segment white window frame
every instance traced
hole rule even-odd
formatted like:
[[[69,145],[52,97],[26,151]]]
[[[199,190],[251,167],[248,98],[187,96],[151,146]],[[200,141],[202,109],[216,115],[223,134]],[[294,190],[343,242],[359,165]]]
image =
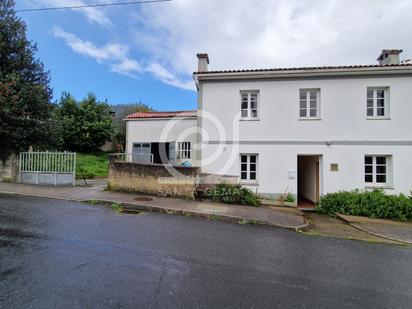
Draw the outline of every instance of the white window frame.
[[[184,160],[190,160],[191,158],[191,142],[185,141],[181,142],[178,142],[177,155],[177,159]]]
[[[367,187],[379,187],[386,188],[392,186],[392,155],[388,155],[382,154],[378,155],[374,154],[364,154],[364,160],[363,164],[364,168],[364,182]],[[378,182],[376,177],[380,175],[385,175],[385,182]],[[385,164],[377,163],[377,158],[385,157]],[[385,166],[385,173],[377,171],[378,166]],[[372,182],[366,182],[366,175],[372,176]],[[372,157],[372,163],[366,163],[366,157]],[[372,167],[372,172],[366,172],[366,167],[368,166]]]
[[[300,120],[319,120],[321,119],[320,115],[321,109],[320,110],[321,100],[321,89],[319,88],[302,88],[300,89],[299,90],[299,104],[298,115]],[[311,98],[310,94],[314,92],[316,92],[316,106],[315,108],[311,107]],[[311,117],[310,113],[312,109],[316,111],[316,115]],[[305,110],[306,115],[305,116],[301,116],[301,110]],[[301,94],[304,93],[305,95],[305,99],[301,99]],[[306,107],[302,107],[302,102],[304,102]]]
[[[259,90],[241,90],[240,93],[240,103],[241,115],[240,119],[243,120],[259,120],[259,107],[260,95]],[[252,109],[251,102],[252,104],[252,95],[256,95],[256,108]],[[247,107],[243,109],[243,99],[246,94],[247,98]],[[255,111],[257,115],[253,115],[253,111]],[[246,113],[246,115],[242,114]]]
[[[259,159],[259,155],[256,153],[241,153],[239,158],[240,162],[239,171],[240,169],[240,183],[243,184],[252,185],[256,185],[258,182],[258,173]],[[254,163],[255,167],[255,171],[251,171],[251,167]],[[242,180],[242,173],[246,173],[246,178]],[[246,162],[242,162],[242,157],[246,156]],[[254,173],[255,175],[255,179],[251,179],[251,174]],[[251,157],[255,157],[255,162],[251,162]],[[243,169],[243,165],[246,165],[246,170]]]
[[[367,87],[366,94],[366,118],[369,119],[389,119],[390,116],[389,111],[389,98],[389,89],[388,85],[383,87]],[[384,114],[382,115],[378,115],[378,109],[383,107],[379,107],[378,106],[378,91],[384,91],[384,98],[383,96],[384,103],[383,108],[384,110]],[[373,114],[374,115],[368,115],[368,110],[372,108]],[[372,96],[368,95],[371,90],[372,92]],[[372,106],[370,106],[370,101],[372,101]]]

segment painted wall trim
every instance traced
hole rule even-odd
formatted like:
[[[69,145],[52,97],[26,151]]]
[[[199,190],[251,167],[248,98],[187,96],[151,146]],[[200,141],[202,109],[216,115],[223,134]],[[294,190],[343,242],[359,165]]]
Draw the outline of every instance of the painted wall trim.
[[[363,141],[351,140],[333,140],[331,141],[213,141],[203,142],[203,143],[211,145],[225,144],[226,145],[362,145],[360,146],[367,145],[373,145],[384,146],[388,145],[399,146],[412,146],[412,141],[377,141],[373,140],[369,141],[367,140]]]

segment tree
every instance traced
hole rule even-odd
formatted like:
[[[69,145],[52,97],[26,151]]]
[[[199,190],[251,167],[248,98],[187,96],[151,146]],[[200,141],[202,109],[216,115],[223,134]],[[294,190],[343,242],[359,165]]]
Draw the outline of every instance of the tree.
[[[146,112],[153,111],[153,109],[147,105],[140,102],[139,103],[123,104],[111,105],[111,109],[115,112],[114,124],[116,132],[114,136],[115,143],[120,145],[124,148],[126,140],[126,124],[124,118],[129,115],[138,112]]]
[[[89,152],[98,151],[103,144],[113,136],[114,132],[113,119],[112,112],[109,105],[103,102],[98,102],[94,94],[90,92],[83,100],[79,102],[69,93],[63,93],[55,113],[55,118],[59,125],[59,134],[62,140],[62,147],[68,150]]]
[[[41,148],[54,143],[55,134],[53,134],[55,125],[51,119],[53,106],[50,102],[52,94],[49,84],[49,72],[45,71],[42,62],[35,58],[37,50],[36,44],[26,38],[26,25],[15,13],[13,0],[1,0],[0,5],[0,159],[5,160],[13,153],[17,153],[30,147]]]

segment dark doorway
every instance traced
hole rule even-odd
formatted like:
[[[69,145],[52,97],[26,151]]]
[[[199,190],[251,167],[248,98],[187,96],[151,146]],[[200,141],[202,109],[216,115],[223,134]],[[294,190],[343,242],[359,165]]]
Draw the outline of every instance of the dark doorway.
[[[169,163],[169,143],[151,143],[151,153],[153,156],[153,163],[156,164],[165,164]]]
[[[315,204],[319,201],[320,193],[320,155],[299,155],[297,161],[298,159],[298,206],[305,208],[314,208]]]

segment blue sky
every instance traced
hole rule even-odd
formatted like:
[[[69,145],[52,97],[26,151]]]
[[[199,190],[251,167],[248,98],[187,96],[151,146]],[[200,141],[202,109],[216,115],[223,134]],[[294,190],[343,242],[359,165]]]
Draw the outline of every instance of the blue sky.
[[[55,34],[56,29],[72,34],[84,41],[88,41],[99,47],[109,44],[119,44],[129,49],[128,56],[132,59],[143,59],[147,51],[127,45],[129,39],[128,35],[131,28],[139,23],[133,23],[125,17],[130,16],[132,10],[140,13],[139,6],[105,9],[104,11],[109,17],[112,24],[108,26],[91,21],[77,10],[38,12],[23,12],[18,14],[27,24],[29,38],[38,43],[38,56],[51,72],[51,82],[53,89],[54,99],[58,99],[63,91],[68,91],[76,97],[81,98],[91,91],[95,93],[99,99],[115,104],[141,101],[158,110],[194,109],[196,105],[196,94],[193,81],[193,89],[183,89],[161,81],[152,74],[143,72],[143,73],[125,72],[121,73],[113,72],[109,64],[104,61],[96,61],[96,58],[80,54],[69,47],[66,41]],[[50,6],[52,1],[45,1],[40,5],[31,1],[17,1],[16,9],[35,7]],[[53,6],[70,3],[70,1],[54,1]],[[187,82],[192,81],[191,76],[186,76]]]
[[[196,93],[192,73],[197,68],[196,52],[209,52],[210,69],[234,69],[359,64],[375,64],[381,49],[403,49],[402,60],[412,58],[412,41],[408,39],[412,31],[410,20],[412,0],[398,0],[389,6],[387,0],[313,0],[175,0],[166,3],[156,3],[133,6],[58,11],[24,12],[18,14],[27,23],[29,38],[38,43],[38,56],[50,71],[55,99],[59,98],[62,91],[68,91],[80,99],[92,90],[100,100],[115,104],[141,101],[158,110],[175,110],[194,109],[196,105]],[[117,2],[126,2],[118,0],[17,0],[16,9]]]

